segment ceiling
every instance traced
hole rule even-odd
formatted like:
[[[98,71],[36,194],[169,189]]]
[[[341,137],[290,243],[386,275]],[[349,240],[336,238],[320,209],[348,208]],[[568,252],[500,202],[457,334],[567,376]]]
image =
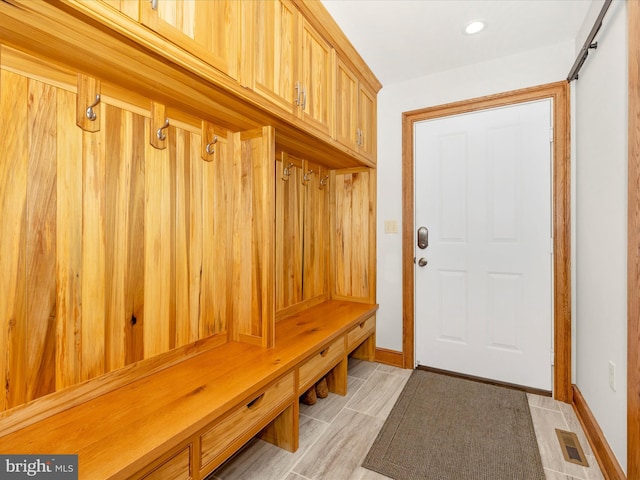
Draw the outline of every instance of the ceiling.
[[[387,85],[462,66],[489,60],[567,41],[574,40],[591,5],[590,0],[322,0],[323,4],[382,83]],[[485,20],[487,26],[480,34],[467,35],[462,31],[468,23],[477,19]],[[571,66],[567,65],[567,74]]]

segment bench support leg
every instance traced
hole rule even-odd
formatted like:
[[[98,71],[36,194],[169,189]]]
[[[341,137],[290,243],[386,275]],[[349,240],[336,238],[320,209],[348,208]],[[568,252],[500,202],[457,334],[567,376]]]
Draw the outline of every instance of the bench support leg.
[[[329,391],[336,394],[343,396],[347,395],[347,377],[348,363],[346,357],[327,374],[327,382]]]
[[[375,349],[376,345],[375,338],[375,333],[370,336],[358,347],[352,352],[351,356],[357,359],[371,361],[375,361]]]
[[[273,444],[290,452],[294,452],[298,449],[299,443],[299,404],[296,397],[294,402],[290,405],[276,418],[259,433],[259,438]]]

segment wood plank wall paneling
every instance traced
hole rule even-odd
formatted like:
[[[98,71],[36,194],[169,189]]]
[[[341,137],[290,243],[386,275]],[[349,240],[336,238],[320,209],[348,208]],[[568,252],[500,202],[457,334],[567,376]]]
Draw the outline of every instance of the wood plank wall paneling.
[[[172,178],[175,178],[174,186],[175,190],[175,227],[173,257],[172,264],[176,267],[172,279],[175,292],[175,304],[173,310],[175,314],[175,345],[180,346],[194,341],[197,337],[192,340],[191,297],[189,293],[191,288],[189,272],[191,266],[189,252],[189,247],[191,220],[189,213],[191,209],[190,187],[191,169],[191,139],[189,133],[175,129],[176,140],[170,151],[172,171]]]
[[[376,293],[372,291],[375,287],[371,282],[370,248],[375,248],[371,243],[371,229],[369,212],[373,210],[372,199],[369,193],[372,173],[365,170],[357,170],[336,174],[333,187],[334,191],[335,226],[331,228],[335,236],[333,243],[334,287],[333,298],[341,298],[352,297],[352,300],[370,301]]]
[[[273,209],[273,200],[275,196],[275,184],[273,172],[275,153],[275,131],[273,127],[263,127],[258,142],[260,146],[258,150],[253,152],[252,159],[254,172],[253,195],[254,216],[252,220],[254,239],[253,249],[257,254],[253,256],[252,270],[257,286],[255,295],[259,300],[259,313],[252,316],[253,331],[259,333],[262,347],[272,347],[275,342],[275,310],[273,288],[275,277],[275,253],[273,247],[275,236],[275,213]]]
[[[185,281],[189,285],[188,296],[188,324],[177,330],[176,344],[183,344],[201,337],[203,333],[200,329],[200,317],[202,309],[201,303],[202,299],[201,294],[203,279],[204,242],[203,231],[203,211],[204,207],[203,198],[203,174],[204,162],[194,161],[189,162],[185,161],[179,163],[178,170],[184,178],[184,184],[180,183],[177,190],[179,198],[184,189],[184,208],[189,215],[185,215],[184,224],[185,233],[184,238],[184,248],[188,257],[188,270],[184,273],[179,267],[177,271],[186,274],[186,280],[181,277],[177,277],[177,282]],[[198,140],[196,136],[193,140]]]
[[[154,328],[145,328],[143,336],[144,357],[149,358],[169,349],[170,345],[169,330],[169,323],[171,240],[171,226],[169,220],[171,209],[170,199],[162,193],[170,191],[169,149],[160,150],[147,143],[145,147],[145,241],[145,277],[144,292],[145,320],[154,322]],[[145,121],[146,138],[150,138],[151,121]],[[176,140],[174,131],[168,131],[168,139]]]
[[[303,287],[302,298],[306,301],[328,295],[328,271],[329,251],[327,247],[329,243],[329,210],[328,203],[330,186],[321,188],[321,170],[319,165],[308,163],[308,169],[314,172],[305,188],[304,213],[304,232]]]
[[[124,139],[131,142],[132,146],[129,168],[131,178],[127,194],[128,198],[128,218],[127,259],[125,283],[125,312],[122,320],[124,324],[125,364],[127,365],[143,359],[143,336],[145,321],[144,296],[144,285],[145,235],[145,143],[137,139],[145,139],[145,118],[138,114],[131,114],[125,111],[126,121],[130,122],[129,126],[123,129],[125,133]]]
[[[329,214],[330,183],[321,188],[321,171],[325,176],[327,172],[318,165],[285,155],[284,159],[276,161],[276,231],[275,254],[276,276],[276,314],[281,318],[327,299],[329,295],[329,233],[330,229]],[[291,163],[290,172],[287,180],[283,180],[283,162],[285,167]],[[304,174],[309,171],[314,172],[304,181]]]
[[[277,162],[276,171],[276,247],[275,251],[276,279],[276,312],[296,304],[302,301],[303,271],[303,240],[304,204],[301,163],[292,158],[285,158],[284,160]],[[287,180],[283,180],[282,171],[282,162],[287,164],[294,163],[289,169]]]
[[[235,184],[240,187],[235,189],[234,214],[234,256],[233,272],[234,308],[233,315],[236,329],[233,336],[244,341],[268,347],[273,345],[275,305],[274,296],[270,293],[275,280],[274,269],[275,254],[272,247],[275,239],[275,218],[271,203],[275,197],[274,159],[275,155],[275,138],[272,126],[233,134],[233,151]]]
[[[103,128],[97,132],[83,132],[82,157],[82,183],[83,187],[82,202],[82,289],[81,350],[81,380],[86,380],[105,373],[105,318],[106,256],[105,211],[106,161],[104,151],[105,140]]]
[[[82,241],[82,129],[68,127],[75,123],[75,94],[60,90],[57,93],[57,153],[56,158],[62,160],[56,162],[57,173],[56,254],[57,261],[56,280],[57,287],[56,296],[56,391],[80,382],[80,371],[81,359],[79,355],[79,335],[81,331],[82,309],[82,249],[78,247]]]
[[[4,131],[0,157],[0,313],[0,412],[51,393],[215,334],[223,334],[229,329],[232,301],[232,237],[233,163],[224,138],[217,142],[214,162],[202,162],[200,131],[171,126],[167,131],[166,148],[160,151],[149,144],[150,118],[120,100],[115,107],[104,98],[98,110],[101,129],[91,133],[76,127],[76,94],[55,80],[47,81],[46,69],[34,62],[34,74],[25,71],[31,64],[23,57],[19,63],[0,70],[0,126]],[[246,173],[261,179],[272,174],[272,163],[262,171],[251,155],[269,153],[258,141],[248,153]],[[265,209],[271,186],[263,181],[249,185],[244,200],[256,189],[256,204],[247,207]],[[250,319],[246,331],[262,342],[266,324]],[[238,217],[238,226],[252,228],[252,216]],[[256,252],[266,240],[253,234]],[[264,289],[270,277],[262,275],[259,288]],[[256,255],[262,261],[264,250]]]
[[[219,136],[212,162],[202,162],[200,130],[173,125],[164,131],[168,138],[156,149],[148,142],[154,132],[148,112],[139,106],[152,102],[130,96],[126,100],[103,96],[98,111],[100,128],[92,132],[77,128],[75,85],[59,83],[59,75],[74,79],[73,72],[56,72],[49,81],[47,69],[25,57],[2,70],[0,107],[8,141],[0,166],[1,285],[8,294],[0,300],[1,380],[5,388],[0,398],[1,411],[215,334],[228,333],[232,338],[264,346],[273,345],[275,300],[270,294],[275,278],[275,218],[271,200],[276,194],[274,169],[275,137],[272,127],[230,135],[227,140]],[[301,168],[294,169],[287,196],[278,194],[294,213],[293,221],[282,224],[283,235],[302,243],[281,257],[290,257],[289,269],[297,276],[282,305],[285,309],[328,299],[330,249],[328,245],[331,184],[320,189],[320,166],[305,163],[305,168],[314,172],[304,187]],[[342,196],[346,209],[364,210],[370,202],[359,179],[366,171],[348,173],[348,193]],[[367,272],[359,258],[366,258],[366,252],[358,252],[347,268]],[[344,290],[364,291],[358,283]]]
[[[30,137],[27,179],[29,179],[27,187],[26,276],[27,307],[26,316],[26,390],[26,401],[32,400],[55,390],[55,342],[56,324],[55,320],[56,274],[56,143],[56,89],[41,82],[29,81],[28,104],[28,126]]]
[[[106,176],[106,206],[106,233],[105,237],[106,253],[105,273],[107,281],[105,290],[106,302],[106,370],[110,371],[123,366],[125,359],[124,340],[125,330],[117,319],[125,318],[125,282],[128,250],[127,243],[129,232],[127,199],[131,177],[123,158],[131,158],[132,138],[123,138],[128,130],[119,128],[119,123],[129,123],[126,118],[121,118],[121,111],[110,106],[105,106],[105,117],[106,142],[112,154],[108,163],[108,172]]]
[[[226,139],[220,138],[215,145],[214,162],[206,162],[202,165],[204,182],[203,187],[203,213],[204,229],[203,246],[209,254],[203,257],[204,266],[203,289],[206,302],[202,307],[202,312],[209,312],[208,316],[203,319],[201,336],[207,336],[217,332],[225,331],[229,328],[228,321],[231,314],[231,299],[234,292],[231,285],[232,277],[232,267],[231,258],[233,253],[231,239],[231,220],[233,212],[231,208],[232,190],[232,181],[233,170],[230,162]]]
[[[0,397],[0,406],[5,410],[26,401],[25,343],[26,331],[26,262],[25,245],[27,220],[26,213],[28,158],[28,120],[26,99],[28,94],[28,83],[27,79],[2,71],[0,81],[0,126],[3,132],[4,147],[0,164],[0,258],[0,314],[3,320],[0,330],[0,383],[2,390]]]

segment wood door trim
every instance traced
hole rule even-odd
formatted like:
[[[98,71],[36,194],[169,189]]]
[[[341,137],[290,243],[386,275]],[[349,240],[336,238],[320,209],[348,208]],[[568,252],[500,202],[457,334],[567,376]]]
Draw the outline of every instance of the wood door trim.
[[[553,214],[554,257],[553,266],[554,288],[553,298],[554,312],[554,343],[555,359],[553,392],[557,400],[571,402],[572,397],[571,378],[571,327],[570,198],[570,125],[569,90],[567,81],[563,81],[544,85],[437,106],[403,113],[402,179],[403,227],[402,235],[403,255],[403,351],[405,368],[414,368],[414,261],[413,257],[414,217],[414,189],[413,134],[415,122],[549,98],[553,99],[553,129],[554,133],[553,156]]]
[[[628,317],[627,336],[628,341],[627,390],[627,478],[640,478],[640,275],[640,81],[640,1],[627,1],[628,17],[628,56],[628,217],[628,246],[627,313]]]
[[[624,473],[619,463],[597,421],[578,387],[573,384],[573,408],[586,436],[602,472],[605,478],[613,480],[622,480],[627,478]],[[630,479],[638,477],[629,476]]]

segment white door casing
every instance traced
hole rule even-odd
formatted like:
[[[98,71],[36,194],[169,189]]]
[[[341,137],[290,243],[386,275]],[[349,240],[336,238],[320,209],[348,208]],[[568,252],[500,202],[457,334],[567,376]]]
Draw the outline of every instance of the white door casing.
[[[551,355],[552,335],[552,273],[551,136],[552,101],[548,99],[415,123],[414,139],[415,227],[426,226],[429,231],[429,246],[423,250],[414,243],[416,261],[415,274],[416,364],[551,391],[552,377]],[[421,257],[429,262],[423,268],[417,264]]]

